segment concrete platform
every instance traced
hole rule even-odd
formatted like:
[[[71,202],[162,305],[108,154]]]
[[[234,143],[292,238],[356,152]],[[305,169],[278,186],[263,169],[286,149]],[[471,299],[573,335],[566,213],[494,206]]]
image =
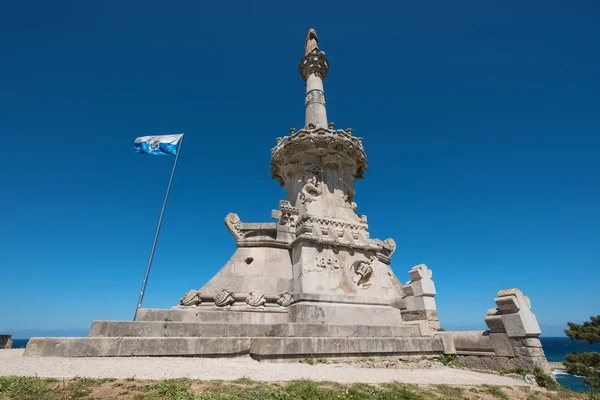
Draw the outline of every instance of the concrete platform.
[[[366,358],[382,356],[421,355],[434,355],[443,353],[443,345],[441,337],[416,338],[348,338],[248,337],[129,337],[90,337],[86,338],[31,338],[23,355],[28,356],[91,357],[144,356],[186,356],[209,357],[232,357],[249,354],[253,358],[258,360],[289,359],[301,359],[308,356],[332,358],[350,358],[355,357]]]

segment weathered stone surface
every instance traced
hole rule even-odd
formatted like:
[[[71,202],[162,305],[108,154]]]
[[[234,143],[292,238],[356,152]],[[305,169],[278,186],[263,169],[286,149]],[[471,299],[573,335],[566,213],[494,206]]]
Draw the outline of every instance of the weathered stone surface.
[[[4,334],[0,335],[0,349],[8,349],[12,348],[12,335],[11,335]]]
[[[225,289],[235,293],[244,292],[260,291],[268,295],[276,295],[283,292],[292,290],[292,274],[290,254],[287,249],[264,247],[239,247],[224,267],[207,283],[199,290],[203,293],[209,293],[216,294]]]
[[[356,357],[372,355],[434,355],[443,353],[443,346],[440,338],[292,338],[274,337],[232,338],[204,337],[198,338],[168,337],[119,337],[89,338],[31,338],[25,352],[25,356],[53,356],[86,357],[123,356],[217,356],[222,357],[248,354],[257,359],[269,358],[274,359],[302,358],[308,355],[335,357]]]
[[[274,327],[275,336],[290,337],[391,337],[415,337],[419,336],[418,326],[412,325],[385,326],[369,325],[345,325],[323,324],[301,324],[289,323],[287,324],[279,324]]]
[[[125,356],[217,356],[221,357],[249,354],[251,338],[228,338],[214,337],[210,338],[156,337],[130,337],[108,338],[31,338],[23,355],[28,356],[88,357]]]
[[[494,351],[491,339],[489,333],[486,331],[449,331],[447,332],[440,332],[439,334],[447,337],[448,339],[453,341],[457,354],[488,353],[493,353]]]
[[[203,322],[226,323],[261,324],[271,324],[287,322],[287,309],[282,307],[267,308],[260,310],[244,307],[244,309],[238,310],[189,308],[191,309],[139,309],[137,316],[136,321],[159,321],[166,322],[170,321],[181,322]]]
[[[531,311],[531,306],[529,298],[525,296],[519,289],[507,289],[499,292],[495,301],[498,306],[496,310],[490,310],[484,320],[493,332],[506,332],[510,338],[531,337],[537,337],[542,333],[535,316]]]
[[[302,303],[296,303],[288,307],[289,311],[288,317],[290,322],[301,323],[345,324],[348,325],[356,324],[365,325],[399,325],[402,323],[400,310],[387,306],[382,306],[351,304],[304,302]]]
[[[513,357],[515,355],[511,341],[506,333],[490,333],[489,335],[493,349],[496,355],[499,356]]]
[[[174,337],[241,337],[273,334],[276,324],[265,324],[243,323],[236,324],[230,323],[200,323],[178,322],[159,322],[161,321],[149,322],[111,321],[94,321],[89,333],[89,337],[161,337],[165,336]]]
[[[165,336],[174,337],[241,337],[264,336],[292,337],[419,337],[419,331],[417,326],[413,325],[385,326],[317,324],[297,324],[293,323],[275,324],[240,324],[218,323],[156,322],[104,321],[94,321],[88,337],[161,337]]]
[[[276,358],[280,359],[293,358],[303,358],[309,355],[328,358],[341,357],[363,357],[385,355],[434,355],[443,353],[443,346],[441,338],[431,338],[255,338],[252,342],[251,354],[253,358],[260,359]]]

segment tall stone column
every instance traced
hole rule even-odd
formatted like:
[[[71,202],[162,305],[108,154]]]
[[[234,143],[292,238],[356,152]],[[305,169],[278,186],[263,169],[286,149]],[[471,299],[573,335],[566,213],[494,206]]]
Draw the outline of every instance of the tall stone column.
[[[327,75],[329,67],[329,63],[324,53],[308,54],[302,59],[299,67],[302,77],[306,84],[305,111],[305,126],[309,126],[309,124],[313,124],[318,127],[327,127],[327,121],[326,106],[323,85],[323,80]]]
[[[272,149],[271,170],[273,175],[286,189],[287,199],[281,212],[280,224],[290,225],[292,215],[295,234],[290,246],[293,267],[294,303],[289,309],[290,322],[311,322],[392,325],[402,322],[400,310],[389,306],[400,294],[401,286],[389,267],[390,257],[395,247],[393,240],[384,241],[369,238],[366,216],[356,213],[357,205],[354,201],[354,182],[362,177],[368,165],[361,138],[353,136],[351,129],[334,129],[334,124],[327,121],[323,82],[329,71],[329,63],[324,52],[319,50],[316,32],[311,29],[307,36],[304,55],[299,66],[301,76],[306,85],[305,126],[299,130],[291,129],[290,135],[279,139],[276,147]]]

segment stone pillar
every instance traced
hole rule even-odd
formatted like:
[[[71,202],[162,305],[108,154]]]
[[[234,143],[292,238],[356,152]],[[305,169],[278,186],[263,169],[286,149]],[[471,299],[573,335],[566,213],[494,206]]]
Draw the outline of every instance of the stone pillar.
[[[402,318],[406,321],[428,321],[430,329],[435,330],[439,329],[440,325],[434,297],[436,293],[435,285],[432,279],[432,271],[423,263],[412,268],[409,272],[411,279],[403,288],[406,310],[402,312]]]
[[[327,75],[329,67],[329,63],[323,52],[307,54],[302,60],[299,67],[301,75],[306,84],[305,111],[305,126],[313,125],[317,127],[327,127],[327,118],[324,92],[323,87],[323,80]]]
[[[518,289],[507,289],[499,292],[495,300],[497,308],[489,310],[484,320],[490,330],[490,336],[494,345],[494,350],[497,356],[514,355],[506,369],[513,369],[524,368],[532,371],[537,364],[550,374],[550,369],[539,339],[541,330],[535,316],[531,310],[530,300]]]

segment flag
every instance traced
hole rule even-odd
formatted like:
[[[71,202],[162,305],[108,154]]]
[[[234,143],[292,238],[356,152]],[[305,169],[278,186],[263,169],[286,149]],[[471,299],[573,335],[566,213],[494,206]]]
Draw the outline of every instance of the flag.
[[[183,134],[174,134],[172,135],[150,136],[139,137],[135,139],[134,146],[134,150],[139,153],[145,153],[155,155],[177,155],[179,148],[179,144]]]

